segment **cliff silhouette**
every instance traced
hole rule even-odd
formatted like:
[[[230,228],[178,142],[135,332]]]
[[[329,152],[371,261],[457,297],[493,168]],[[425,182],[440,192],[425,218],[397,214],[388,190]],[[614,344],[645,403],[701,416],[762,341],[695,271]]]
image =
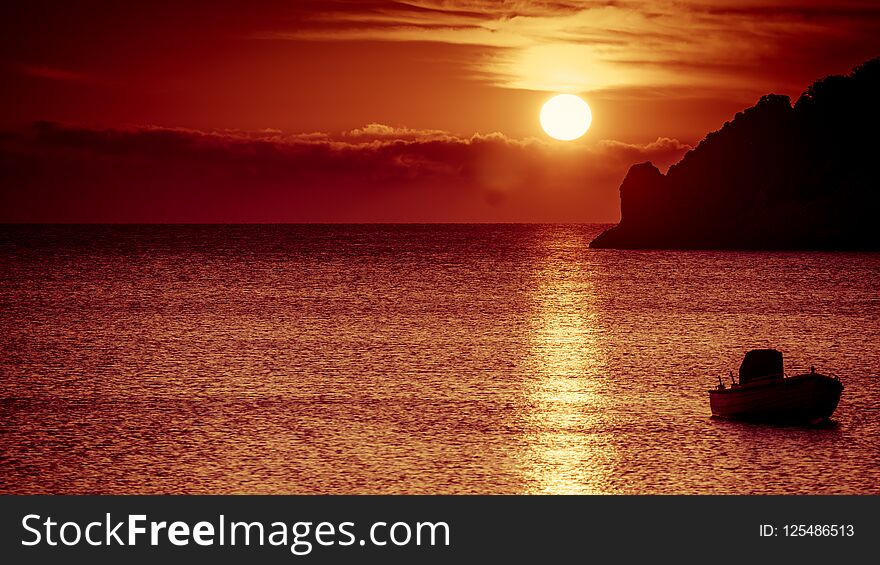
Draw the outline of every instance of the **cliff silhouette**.
[[[719,130],[710,133],[664,175],[650,162],[632,165],[621,186],[621,222],[594,239],[590,247],[603,248],[777,249],[879,250],[880,242],[880,56],[858,66],[848,76],[832,75],[813,83],[792,106],[789,96],[766,94],[753,106],[739,113]]]

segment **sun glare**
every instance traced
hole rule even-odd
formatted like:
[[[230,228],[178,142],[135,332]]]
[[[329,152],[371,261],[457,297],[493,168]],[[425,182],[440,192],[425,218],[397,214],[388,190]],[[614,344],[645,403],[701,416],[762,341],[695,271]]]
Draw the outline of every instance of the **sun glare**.
[[[545,132],[554,139],[565,141],[574,140],[584,135],[591,125],[592,113],[586,102],[579,97],[571,94],[560,94],[547,101],[542,108],[540,114],[540,123]]]

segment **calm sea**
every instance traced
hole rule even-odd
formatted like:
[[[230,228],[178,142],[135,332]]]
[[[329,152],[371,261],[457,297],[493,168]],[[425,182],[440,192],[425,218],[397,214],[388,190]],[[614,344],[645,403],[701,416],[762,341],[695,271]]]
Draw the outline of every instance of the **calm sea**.
[[[588,243],[602,226],[551,225],[295,226],[0,226],[0,493],[880,493],[880,254],[644,251],[589,250]],[[710,419],[707,391],[753,347],[775,347],[784,351],[788,373],[816,368],[839,375],[846,387],[832,423],[818,428],[749,425]]]

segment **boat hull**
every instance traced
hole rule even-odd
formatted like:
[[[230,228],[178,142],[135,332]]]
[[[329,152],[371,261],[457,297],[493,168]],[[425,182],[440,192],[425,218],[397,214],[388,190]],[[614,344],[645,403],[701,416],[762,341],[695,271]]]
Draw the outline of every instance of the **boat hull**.
[[[838,379],[819,374],[812,373],[782,379],[780,378],[758,381],[725,389],[710,390],[710,404],[713,416],[732,419],[754,421],[804,423],[818,423],[830,417],[838,405],[843,387]]]

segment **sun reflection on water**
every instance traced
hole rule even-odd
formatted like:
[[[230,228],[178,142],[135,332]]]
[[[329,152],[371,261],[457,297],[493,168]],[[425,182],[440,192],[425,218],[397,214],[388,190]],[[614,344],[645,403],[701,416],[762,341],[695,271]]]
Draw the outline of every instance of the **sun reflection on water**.
[[[532,410],[528,417],[530,430],[525,472],[532,493],[579,494],[603,492],[610,460],[614,457],[613,445],[600,422],[603,418],[603,400],[598,377],[606,368],[603,352],[592,274],[583,261],[572,260],[570,255],[581,252],[580,242],[565,231],[555,230],[547,233],[544,241],[545,259],[535,273],[536,280],[534,296],[534,328],[530,350],[533,359],[534,379],[529,383],[527,393]]]

